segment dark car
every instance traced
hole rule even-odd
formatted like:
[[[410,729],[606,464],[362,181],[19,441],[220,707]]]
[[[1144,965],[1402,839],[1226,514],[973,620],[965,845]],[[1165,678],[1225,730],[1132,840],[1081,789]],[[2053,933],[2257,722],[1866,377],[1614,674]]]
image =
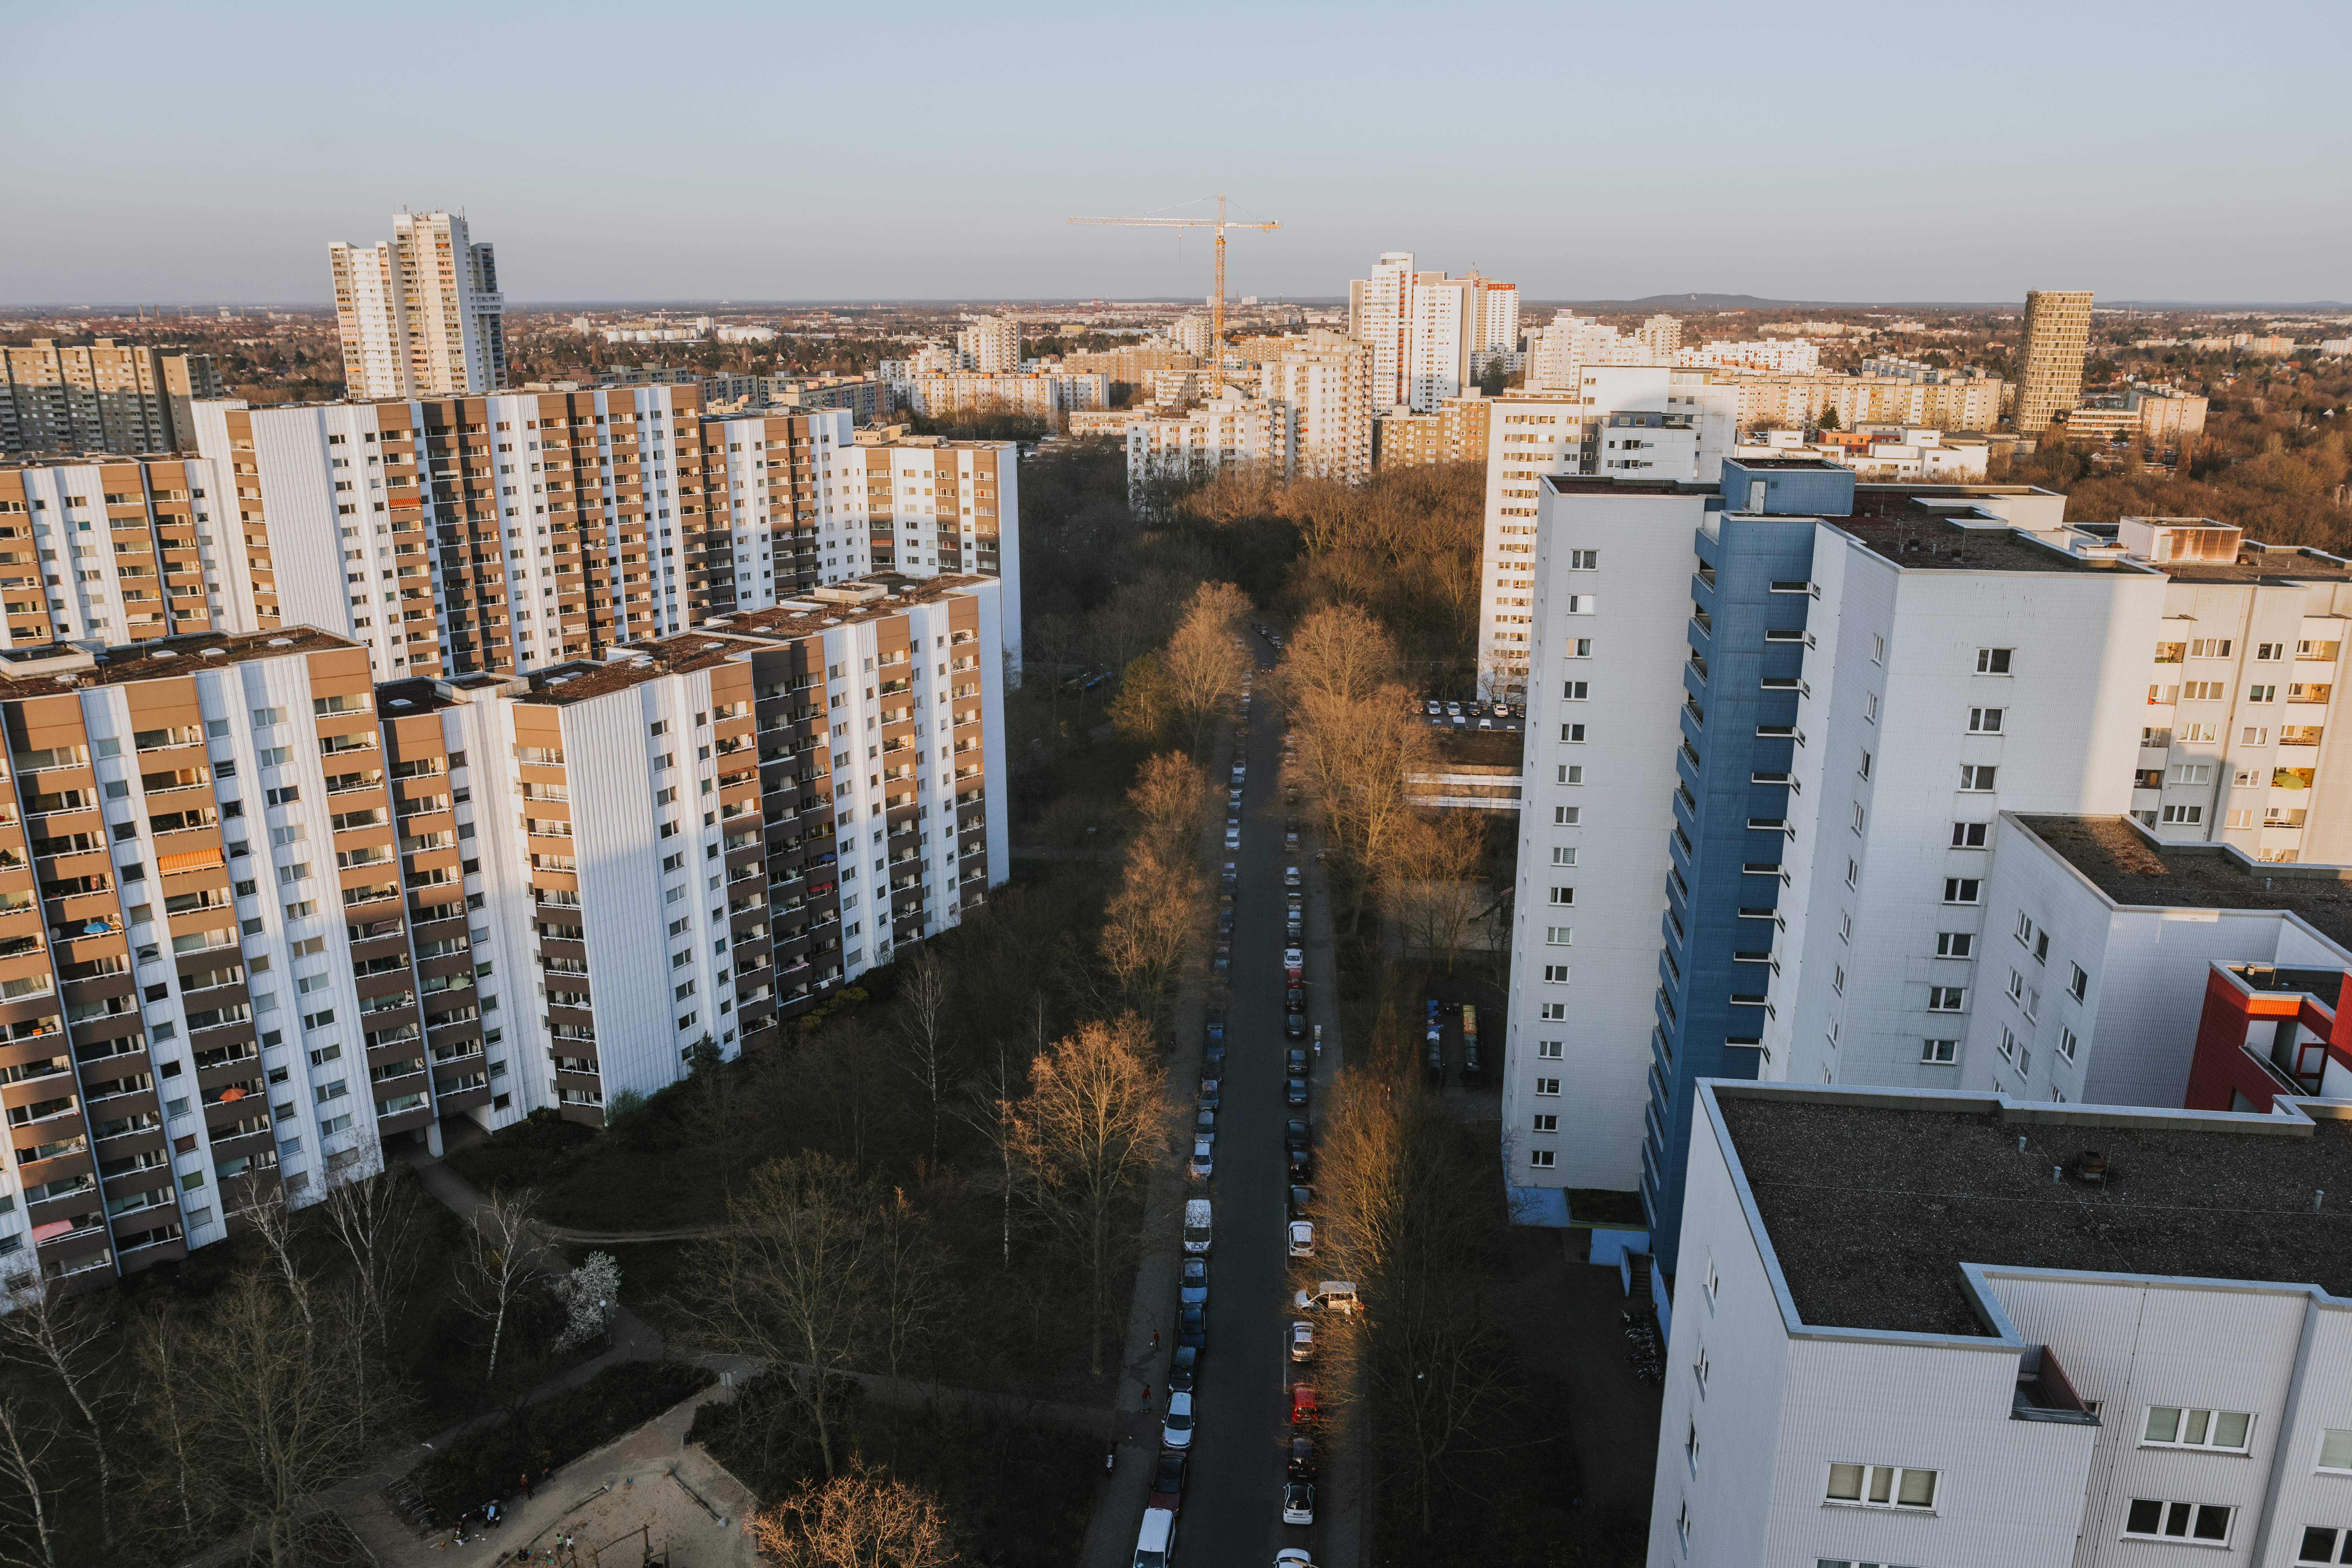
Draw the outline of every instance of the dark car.
[[[1175,1510],[1180,1509],[1188,1479],[1188,1458],[1184,1453],[1171,1450],[1162,1452],[1159,1457],[1150,1485],[1146,1507]]]
[[[1292,1220],[1309,1218],[1312,1204],[1311,1187],[1294,1184],[1287,1189],[1287,1217]]]
[[[1204,1068],[1213,1074],[1222,1072],[1225,1059],[1226,1048],[1221,1040],[1213,1040],[1205,1048],[1203,1062]]]
[[[1168,1388],[1171,1393],[1192,1393],[1196,1391],[1196,1379],[1201,1352],[1197,1347],[1181,1345],[1174,1352],[1168,1378]]]
[[[1180,1307],[1177,1332],[1177,1342],[1180,1347],[1205,1348],[1205,1308],[1199,1305]]]
[[[1461,1082],[1466,1087],[1477,1086],[1484,1081],[1479,1043],[1475,1035],[1465,1037],[1464,1059],[1461,1074]]]
[[[1218,931],[1221,937],[1230,938],[1234,925],[1234,910],[1230,908],[1222,908],[1219,912],[1218,921]]]
[[[1285,1099],[1286,1105],[1302,1109],[1308,1104],[1308,1083],[1303,1077],[1295,1077],[1286,1079]]]
[[[1290,1119],[1285,1122],[1285,1143],[1286,1149],[1304,1150],[1311,1146],[1311,1133],[1308,1122],[1303,1119]]]
[[[1180,1305],[1204,1305],[1208,1293],[1207,1258],[1198,1256],[1188,1256],[1182,1260],[1180,1279]]]
[[[1291,1481],[1307,1481],[1315,1479],[1317,1472],[1315,1447],[1312,1438],[1303,1434],[1294,1434],[1289,1442],[1286,1473]]]
[[[1206,1037],[1209,1043],[1213,1045],[1222,1044],[1224,1039],[1225,1024],[1222,1015],[1213,1015],[1206,1020]]]
[[[1302,939],[1302,925],[1295,919],[1286,922],[1285,930],[1286,942],[1293,945],[1298,944]]]
[[[1305,986],[1294,984],[1286,987],[1285,998],[1286,1007],[1292,1010],[1303,1009],[1307,1002]]]
[[[1288,1047],[1285,1052],[1286,1072],[1291,1076],[1306,1076],[1309,1070],[1307,1050],[1302,1047]]]
[[[1202,1078],[1198,1102],[1203,1109],[1215,1110],[1221,1106],[1221,1080],[1214,1078]]]
[[[1303,1013],[1292,1011],[1285,1015],[1285,1037],[1290,1039],[1300,1039],[1306,1037],[1307,1023]]]
[[[1288,1151],[1286,1154],[1287,1180],[1295,1187],[1304,1186],[1312,1181],[1312,1155],[1309,1150],[1300,1149]]]

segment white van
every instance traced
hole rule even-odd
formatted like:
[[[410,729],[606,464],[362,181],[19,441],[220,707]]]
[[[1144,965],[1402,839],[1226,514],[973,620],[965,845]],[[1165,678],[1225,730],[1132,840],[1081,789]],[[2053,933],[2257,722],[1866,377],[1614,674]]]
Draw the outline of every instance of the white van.
[[[1183,1220],[1182,1241],[1183,1251],[1192,1254],[1205,1254],[1211,1249],[1212,1204],[1208,1199],[1191,1199],[1186,1202]]]
[[[1176,1515],[1171,1510],[1154,1508],[1145,1510],[1133,1560],[1133,1568],[1172,1568],[1176,1531]]]

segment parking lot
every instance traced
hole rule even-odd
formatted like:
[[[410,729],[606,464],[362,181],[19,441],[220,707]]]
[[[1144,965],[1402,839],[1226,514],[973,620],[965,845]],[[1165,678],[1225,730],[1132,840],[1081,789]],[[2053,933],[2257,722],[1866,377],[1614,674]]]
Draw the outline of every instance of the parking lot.
[[[1423,718],[1432,728],[1455,731],[1519,732],[1525,728],[1525,706],[1424,697],[1419,703]]]

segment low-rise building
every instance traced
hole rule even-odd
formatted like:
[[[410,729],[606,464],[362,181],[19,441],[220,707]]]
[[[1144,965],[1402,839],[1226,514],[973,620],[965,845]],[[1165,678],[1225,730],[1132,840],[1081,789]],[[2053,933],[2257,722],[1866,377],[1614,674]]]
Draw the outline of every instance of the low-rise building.
[[[2352,1530],[2352,1254],[2327,1216],[2352,1169],[2352,1103],[2281,1097],[2270,1116],[2033,1104],[2006,1097],[1712,1082],[1700,1086],[1681,1271],[1675,1283],[1647,1560],[1655,1568],[1809,1563],[2058,1563],[2121,1568],[2200,1548],[2222,1561],[2273,1565],[2338,1563]]]
[[[1108,380],[1100,374],[1050,372],[910,371],[900,392],[906,405],[918,414],[933,417],[960,413],[1013,413],[1049,418],[1080,409],[1100,408],[1108,405]]]
[[[1373,463],[1375,470],[1455,462],[1484,462],[1489,447],[1490,414],[1495,403],[1475,389],[1462,395],[1442,399],[1435,413],[1417,415],[1400,410],[1374,418]]]

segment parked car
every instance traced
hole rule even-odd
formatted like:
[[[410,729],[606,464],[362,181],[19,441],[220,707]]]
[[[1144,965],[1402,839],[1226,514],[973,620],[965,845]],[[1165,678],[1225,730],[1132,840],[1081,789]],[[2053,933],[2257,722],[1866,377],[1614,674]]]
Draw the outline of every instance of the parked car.
[[[1238,784],[1245,782],[1246,763],[1242,762],[1236,762],[1232,764],[1230,776],[1232,783]]]
[[[1459,701],[1449,700],[1444,705],[1444,710],[1449,716],[1461,714],[1462,710],[1462,706]]]
[[[1314,1331],[1311,1321],[1302,1319],[1292,1321],[1288,1332],[1288,1356],[1293,1363],[1301,1363],[1312,1360],[1314,1355]]]
[[[1211,1073],[1222,1073],[1225,1058],[1226,1049],[1220,1036],[1212,1038],[1204,1049],[1203,1068]]]
[[[1212,1177],[1213,1171],[1213,1144],[1206,1139],[1195,1140],[1190,1162],[1190,1171],[1194,1179],[1205,1181]]]
[[[1207,1259],[1196,1255],[1183,1258],[1180,1280],[1180,1305],[1205,1304],[1208,1292]]]
[[[1286,1226],[1287,1256],[1297,1258],[1308,1258],[1314,1256],[1313,1226],[1311,1222],[1300,1220],[1288,1222]]]
[[[1197,1346],[1179,1345],[1174,1352],[1168,1378],[1168,1388],[1172,1393],[1193,1393],[1195,1389],[1201,1351]]]
[[[1284,886],[1287,889],[1298,889],[1302,887],[1303,881],[1299,868],[1294,865],[1286,867],[1283,879]]]
[[[1196,1111],[1195,1139],[1213,1142],[1216,1136],[1216,1120],[1217,1112],[1215,1109],[1203,1106]]]
[[[1312,1180],[1312,1154],[1309,1150],[1287,1151],[1286,1161],[1288,1183],[1297,1185],[1305,1184]]]
[[[1311,1126],[1306,1120],[1295,1118],[1286,1121],[1285,1124],[1285,1145],[1286,1149],[1306,1149],[1311,1146]]]
[[[1300,835],[1295,827],[1286,831],[1285,839],[1286,849],[1296,850],[1300,847]]]
[[[1290,1391],[1291,1425],[1296,1428],[1312,1426],[1319,1421],[1319,1412],[1314,1389],[1311,1384],[1301,1383],[1293,1384]]]
[[[1302,1433],[1295,1433],[1289,1440],[1286,1469],[1286,1477],[1293,1481],[1305,1481],[1313,1479],[1317,1472],[1317,1461],[1313,1438]]]
[[[1202,1350],[1205,1348],[1205,1310],[1201,1307],[1180,1307],[1177,1335],[1179,1348],[1188,1346]]]
[[[1198,1102],[1202,1106],[1213,1110],[1221,1107],[1222,1081],[1216,1078],[1202,1078]]]
[[[1302,1184],[1295,1184],[1288,1187],[1286,1205],[1288,1217],[1292,1219],[1303,1219],[1308,1217],[1312,1205],[1311,1188]]]
[[[1467,717],[1460,712],[1454,712],[1450,715],[1450,724],[1454,727],[1467,727]]]
[[[1236,913],[1231,906],[1220,908],[1218,918],[1218,929],[1220,936],[1229,938],[1233,931]]]
[[[1295,1481],[1286,1485],[1283,1497],[1282,1520],[1285,1524],[1307,1526],[1314,1524],[1316,1488],[1309,1482]]]
[[[1295,1011],[1286,1012],[1284,1031],[1286,1038],[1298,1039],[1306,1037],[1307,1025],[1304,1014]]]
[[[1225,829],[1223,838],[1223,847],[1229,850],[1238,850],[1240,837],[1240,829],[1237,824],[1229,824]]]
[[[1283,952],[1283,963],[1286,973],[1296,975],[1303,974],[1303,950],[1296,947],[1286,947]]]
[[[1167,1410],[1163,1421],[1162,1443],[1165,1447],[1171,1449],[1189,1448],[1194,1426],[1193,1395],[1187,1394],[1173,1394],[1169,1396]]]
[[[1238,805],[1244,795],[1243,786],[1235,785],[1229,789],[1228,797],[1230,805]]]
[[[1326,1310],[1341,1312],[1360,1312],[1363,1309],[1354,1283],[1346,1281],[1323,1280],[1313,1291],[1302,1290],[1295,1294],[1295,1306],[1301,1310]]]
[[[1286,941],[1295,945],[1301,942],[1303,929],[1298,920],[1293,919],[1286,923]]]
[[[1303,1009],[1307,1001],[1304,984],[1293,984],[1286,987],[1285,1002],[1286,1007],[1293,1010]]]
[[[1309,1071],[1307,1050],[1304,1047],[1286,1047],[1285,1057],[1286,1071],[1290,1076],[1303,1076]]]
[[[1494,721],[1490,718],[1481,717],[1476,727],[1481,731],[1492,731],[1494,727]]]
[[[1172,1511],[1181,1509],[1182,1497],[1188,1479],[1188,1456],[1184,1451],[1168,1450],[1159,1455],[1147,1500],[1147,1508],[1163,1508]]]
[[[1278,1552],[1274,1563],[1274,1568],[1315,1568],[1309,1553],[1303,1549],[1286,1548]]]
[[[1304,1109],[1309,1102],[1309,1088],[1307,1080],[1300,1076],[1286,1079],[1285,1089],[1285,1101],[1288,1106]]]

